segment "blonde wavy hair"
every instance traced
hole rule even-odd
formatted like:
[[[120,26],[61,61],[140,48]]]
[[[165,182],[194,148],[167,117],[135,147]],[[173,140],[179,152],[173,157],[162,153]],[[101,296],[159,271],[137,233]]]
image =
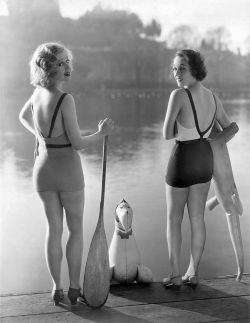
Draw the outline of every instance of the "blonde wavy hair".
[[[53,78],[56,72],[54,68],[57,60],[57,55],[65,51],[66,51],[70,59],[74,58],[73,57],[72,52],[63,45],[59,43],[55,42],[45,43],[38,46],[34,52],[30,61],[30,82],[34,87],[40,86],[46,88],[53,86],[54,82]]]

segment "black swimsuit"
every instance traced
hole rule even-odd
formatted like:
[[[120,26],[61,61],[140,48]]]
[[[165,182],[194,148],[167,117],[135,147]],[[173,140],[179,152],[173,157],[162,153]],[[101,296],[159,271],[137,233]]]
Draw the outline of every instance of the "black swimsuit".
[[[201,183],[205,183],[211,180],[213,173],[213,155],[212,150],[209,143],[206,138],[202,138],[212,127],[215,119],[216,109],[213,119],[210,124],[208,128],[204,131],[200,131],[199,125],[194,103],[192,97],[191,92],[187,89],[185,89],[189,97],[194,117],[196,130],[199,134],[200,138],[192,140],[184,141],[177,141],[173,148],[169,161],[167,169],[166,179],[166,183],[171,186],[176,187],[182,188]],[[216,108],[217,110],[216,99],[215,101]]]

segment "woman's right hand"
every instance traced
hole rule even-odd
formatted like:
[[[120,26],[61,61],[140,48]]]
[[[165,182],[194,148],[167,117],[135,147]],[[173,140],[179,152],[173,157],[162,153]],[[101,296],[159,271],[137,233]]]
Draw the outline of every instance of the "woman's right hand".
[[[109,118],[105,118],[104,120],[100,120],[99,124],[98,125],[98,131],[105,136],[110,135],[114,130],[114,122],[113,120]]]

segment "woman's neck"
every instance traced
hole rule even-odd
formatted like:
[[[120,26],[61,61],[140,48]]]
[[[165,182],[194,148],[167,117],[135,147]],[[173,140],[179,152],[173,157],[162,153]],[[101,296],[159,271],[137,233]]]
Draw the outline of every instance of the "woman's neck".
[[[48,88],[48,90],[52,92],[56,92],[57,91],[62,92],[63,88],[63,84],[62,82],[58,83],[60,82],[56,83],[53,84],[53,85]]]
[[[191,90],[198,90],[202,88],[202,86],[201,82],[197,81],[196,81],[192,83],[185,87]]]

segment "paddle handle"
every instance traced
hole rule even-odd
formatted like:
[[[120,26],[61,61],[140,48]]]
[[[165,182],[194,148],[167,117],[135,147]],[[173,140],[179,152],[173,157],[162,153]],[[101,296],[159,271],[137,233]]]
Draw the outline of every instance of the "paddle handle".
[[[101,192],[100,209],[99,217],[102,216],[103,216],[104,205],[105,191],[106,173],[106,166],[107,156],[107,152],[108,136],[105,136],[103,140],[103,149],[102,166],[102,179]]]
[[[219,203],[219,202],[216,196],[215,196],[211,198],[206,202],[206,206],[211,212]]]

